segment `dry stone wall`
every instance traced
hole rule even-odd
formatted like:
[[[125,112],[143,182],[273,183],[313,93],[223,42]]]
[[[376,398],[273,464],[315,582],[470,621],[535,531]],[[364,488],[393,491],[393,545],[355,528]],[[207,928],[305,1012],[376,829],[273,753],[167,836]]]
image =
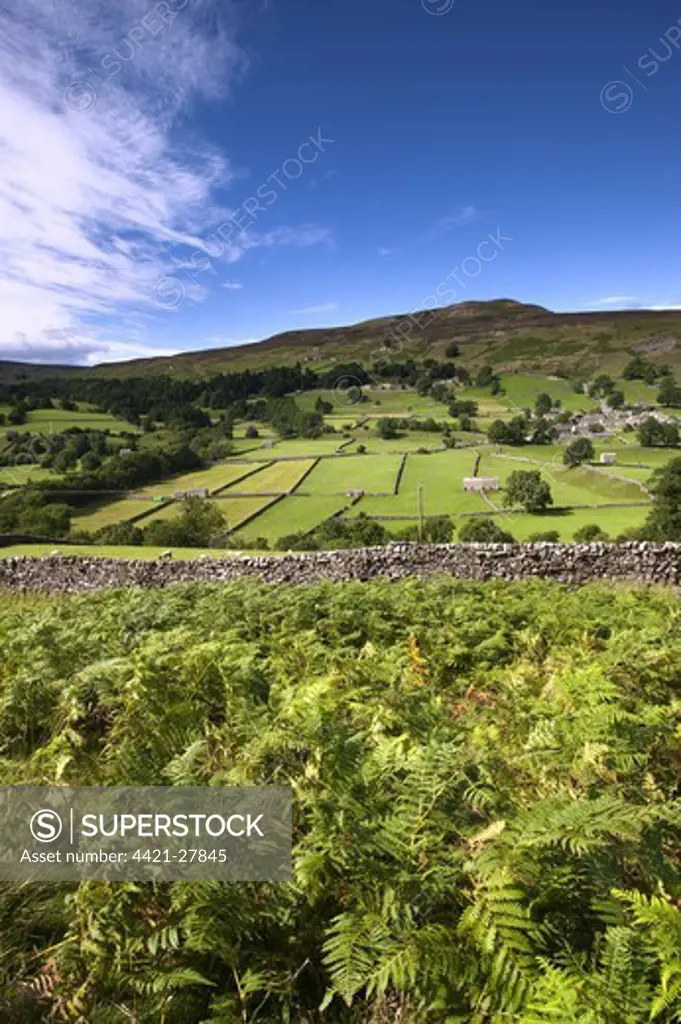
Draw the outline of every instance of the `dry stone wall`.
[[[508,545],[490,544],[440,545],[394,544],[377,548],[264,557],[236,556],[218,559],[203,557],[188,562],[164,558],[153,560],[120,560],[62,555],[43,558],[15,557],[0,559],[0,590],[75,593],[113,587],[160,587],[189,582],[225,583],[250,576],[272,584],[299,584],[327,580],[336,582],[380,578],[394,580],[445,574],[464,580],[516,580],[539,577],[576,585],[592,580],[629,580],[678,586],[681,582],[681,544],[655,544],[636,542],[624,544],[597,544],[573,545],[547,544]]]

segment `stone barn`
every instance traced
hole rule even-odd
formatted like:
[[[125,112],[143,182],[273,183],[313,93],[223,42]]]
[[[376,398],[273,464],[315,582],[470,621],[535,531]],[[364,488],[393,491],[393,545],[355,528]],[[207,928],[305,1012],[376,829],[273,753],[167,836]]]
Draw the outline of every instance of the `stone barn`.
[[[463,482],[464,490],[469,492],[500,491],[500,482],[498,477],[476,477],[474,478],[464,478]]]

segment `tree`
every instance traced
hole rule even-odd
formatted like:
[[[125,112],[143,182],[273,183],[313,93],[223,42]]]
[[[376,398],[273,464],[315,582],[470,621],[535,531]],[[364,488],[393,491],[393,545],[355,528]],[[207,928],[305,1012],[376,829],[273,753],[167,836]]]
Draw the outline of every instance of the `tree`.
[[[445,356],[450,359],[454,359],[460,355],[460,350],[458,344],[455,342],[450,342],[445,349]]]
[[[478,415],[479,407],[477,401],[459,399],[451,403],[448,410],[449,414],[452,418],[457,418],[464,415],[472,417]]]
[[[529,543],[559,543],[560,539],[559,531],[553,530],[551,531],[543,531],[532,533],[528,538]]]
[[[259,438],[259,433],[257,427],[252,424],[246,428],[245,433],[245,437],[248,439],[255,439]]]
[[[647,383],[652,384],[661,376],[662,370],[650,361],[637,354],[630,361],[625,367],[622,373],[623,378],[627,380],[634,380],[638,379],[643,380]]]
[[[600,374],[592,383],[589,390],[591,395],[607,397],[615,388],[615,382],[608,374]]]
[[[0,501],[0,532],[8,533],[15,532],[24,532],[38,536],[55,537],[66,536],[69,532],[72,509],[67,505],[60,503],[51,504],[49,491],[32,488],[22,488],[9,494]]]
[[[539,416],[545,415],[551,411],[553,405],[551,397],[548,393],[543,392],[538,394],[535,403],[535,413]]]
[[[530,439],[531,443],[537,445],[550,444],[558,437],[558,432],[553,425],[542,417],[540,417],[534,423],[532,427],[532,433]]]
[[[81,462],[81,467],[84,472],[93,472],[100,468],[102,464],[101,458],[93,452],[88,452],[83,455]]]
[[[66,536],[69,532],[72,510],[66,503],[48,503],[39,508],[35,508],[28,511],[23,515],[19,524],[21,529],[40,536],[53,537],[57,538]]]
[[[650,416],[640,424],[638,431],[638,440],[642,447],[678,447],[680,438],[679,427],[675,424],[663,423],[655,417]]]
[[[501,529],[491,518],[482,518],[471,518],[459,529],[459,540],[463,543],[517,543],[511,534]]]
[[[58,473],[64,473],[77,466],[78,457],[74,450],[70,447],[66,447],[55,456],[53,463],[54,470]]]
[[[525,444],[526,434],[528,427],[527,421],[524,416],[520,415],[512,418],[510,421],[495,420],[491,425],[488,431],[488,437],[491,442],[499,444],[520,445]]]
[[[170,546],[203,547],[211,546],[228,528],[227,520],[216,502],[210,502],[197,497],[189,497],[183,501],[181,514],[175,519],[153,523],[144,530],[144,541],[147,545]]]
[[[644,524],[643,531],[646,538],[655,541],[681,541],[681,458],[674,458],[654,474],[651,487],[653,498],[653,507]]]
[[[27,410],[25,404],[19,401],[15,407],[11,409],[7,415],[7,423],[14,426],[25,424],[27,420]]]
[[[553,504],[553,499],[548,482],[542,479],[540,471],[514,471],[509,476],[506,489],[507,499],[511,505],[521,505],[527,513],[535,514],[544,512],[548,506]]]
[[[425,542],[440,544],[450,543],[453,535],[453,522],[449,516],[443,515],[430,518],[426,520],[423,526],[423,538]]]
[[[660,404],[666,407],[677,408],[681,408],[681,387],[678,386],[674,377],[670,375],[665,377],[661,381],[657,399]]]
[[[394,420],[389,418],[382,418],[378,420],[377,427],[378,436],[383,439],[396,439],[399,435],[398,426]]]
[[[576,439],[568,445],[563,457],[564,464],[570,467],[575,467],[594,458],[595,452],[593,443],[589,438],[584,437]]]
[[[625,398],[624,394],[621,390],[615,389],[608,394],[607,401],[608,406],[613,409],[619,409],[625,406]]]
[[[608,534],[597,524],[586,524],[573,534],[575,543],[589,543],[604,542],[609,540]]]

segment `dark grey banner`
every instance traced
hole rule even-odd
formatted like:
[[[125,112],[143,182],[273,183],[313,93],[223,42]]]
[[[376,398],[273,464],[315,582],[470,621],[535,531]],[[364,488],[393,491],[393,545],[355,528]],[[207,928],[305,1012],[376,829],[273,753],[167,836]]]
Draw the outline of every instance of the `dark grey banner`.
[[[169,881],[174,880],[263,881],[290,881],[292,868],[291,788],[287,787],[65,787],[0,786],[0,880],[36,881],[45,880]]]

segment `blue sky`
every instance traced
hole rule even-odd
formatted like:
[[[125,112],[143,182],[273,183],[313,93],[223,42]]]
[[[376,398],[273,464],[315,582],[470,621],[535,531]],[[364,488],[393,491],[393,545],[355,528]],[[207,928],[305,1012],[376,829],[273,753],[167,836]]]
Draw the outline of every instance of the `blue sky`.
[[[681,306],[677,269],[677,211],[681,158],[675,127],[681,66],[681,11],[665,0],[574,0],[569,4],[497,0],[273,0],[232,3],[227,0],[122,0],[115,6],[95,0],[29,0],[11,12],[0,9],[0,302],[0,357],[85,363],[233,344],[296,328],[341,324],[447,301],[510,297],[560,310]]]

